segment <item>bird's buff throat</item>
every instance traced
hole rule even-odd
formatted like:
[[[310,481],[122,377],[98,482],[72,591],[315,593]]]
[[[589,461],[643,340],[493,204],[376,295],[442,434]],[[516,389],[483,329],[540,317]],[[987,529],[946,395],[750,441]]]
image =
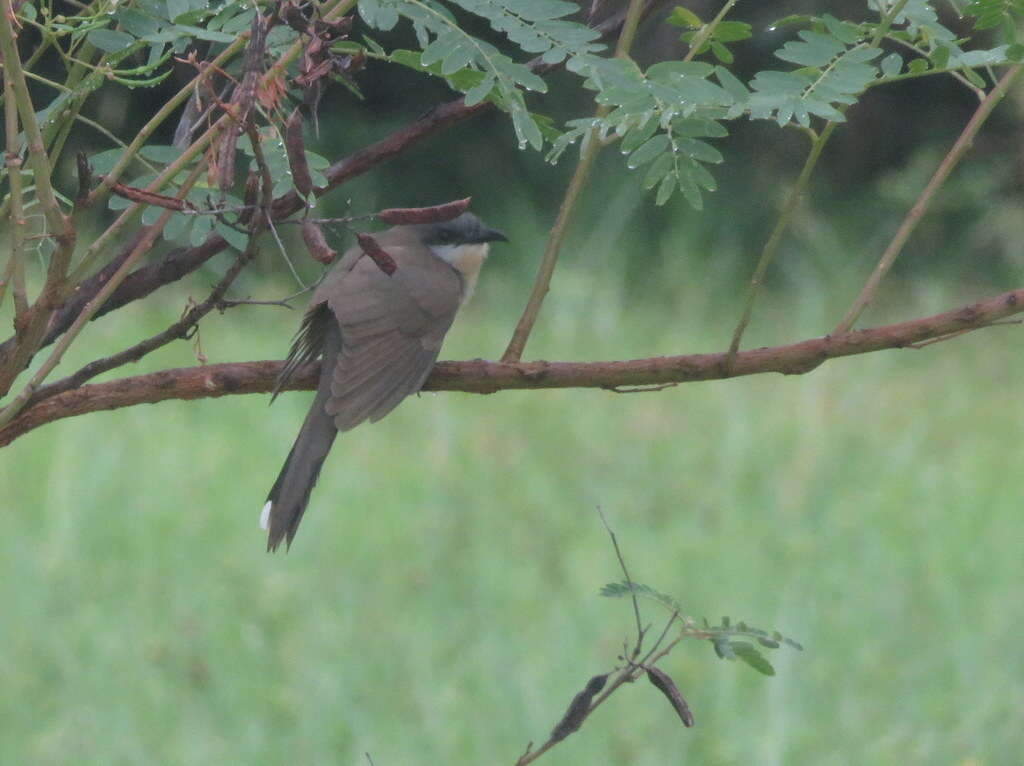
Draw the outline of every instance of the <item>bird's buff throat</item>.
[[[464,284],[464,290],[461,303],[466,303],[474,291],[481,267],[489,252],[489,246],[486,242],[481,244],[459,245],[436,245],[431,248],[436,255],[449,264],[462,276]]]

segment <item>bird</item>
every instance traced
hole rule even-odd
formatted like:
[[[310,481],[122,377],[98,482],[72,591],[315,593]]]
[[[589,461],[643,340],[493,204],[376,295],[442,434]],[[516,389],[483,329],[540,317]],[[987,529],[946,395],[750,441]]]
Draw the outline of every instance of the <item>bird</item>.
[[[475,214],[465,212],[449,221],[399,225],[371,235],[397,266],[390,275],[357,244],[343,254],[315,290],[276,383],[271,402],[301,366],[323,357],[316,394],[293,446],[260,512],[260,527],[267,532],[267,551],[274,552],[283,541],[290,547],[322,467],[338,432],[351,430],[363,422],[380,420],[411,394],[418,392],[433,368],[446,335],[460,307],[471,297],[491,242],[508,242],[505,234],[484,224]]]

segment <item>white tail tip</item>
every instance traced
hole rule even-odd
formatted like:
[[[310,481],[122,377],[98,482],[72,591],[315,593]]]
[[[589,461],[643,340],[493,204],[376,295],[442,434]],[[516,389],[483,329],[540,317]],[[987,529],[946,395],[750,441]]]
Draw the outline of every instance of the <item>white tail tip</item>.
[[[272,507],[272,501],[268,500],[263,507],[261,511],[259,523],[261,529],[265,531],[268,530],[270,514]]]

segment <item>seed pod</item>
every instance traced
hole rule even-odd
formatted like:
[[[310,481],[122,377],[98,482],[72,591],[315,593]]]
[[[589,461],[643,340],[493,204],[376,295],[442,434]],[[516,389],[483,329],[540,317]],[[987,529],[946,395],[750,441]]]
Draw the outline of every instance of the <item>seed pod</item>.
[[[669,701],[679,716],[685,727],[692,727],[695,721],[688,705],[671,678],[667,673],[656,667],[647,667],[647,676],[649,680]]]
[[[307,197],[313,189],[313,185],[305,154],[301,112],[297,107],[287,119],[284,143],[295,187],[303,198]]]
[[[254,210],[259,202],[260,179],[255,171],[250,170],[247,176],[243,200],[244,210],[238,215],[238,223],[243,225],[247,224],[252,220]]]
[[[76,162],[78,182],[78,189],[75,201],[75,205],[81,207],[86,201],[92,189],[93,183],[93,176],[92,169],[84,152],[78,152],[76,155]]]
[[[386,252],[372,236],[367,234],[359,233],[357,236],[358,241],[365,254],[372,258],[381,271],[389,276],[394,274],[398,267],[392,256]]]
[[[442,222],[454,219],[468,209],[471,197],[439,205],[419,208],[392,208],[383,210],[377,213],[375,217],[382,222],[394,225]]]
[[[314,222],[307,219],[302,222],[302,237],[311,256],[320,263],[327,264],[331,263],[337,256],[337,252],[328,245],[325,237],[319,225]]]
[[[555,742],[560,741],[579,729],[589,710],[593,697],[603,689],[607,680],[608,674],[593,676],[581,692],[574,696],[562,718],[552,731],[550,737]]]

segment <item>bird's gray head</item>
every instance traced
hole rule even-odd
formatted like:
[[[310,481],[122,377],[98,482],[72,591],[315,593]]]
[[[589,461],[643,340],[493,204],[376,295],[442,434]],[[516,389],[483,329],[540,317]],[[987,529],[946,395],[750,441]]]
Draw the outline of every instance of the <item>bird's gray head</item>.
[[[443,222],[415,225],[414,227],[422,241],[429,246],[458,246],[470,244],[481,244],[496,241],[508,242],[507,237],[501,231],[490,228],[482,222],[480,218],[471,213],[466,212],[451,220]]]

